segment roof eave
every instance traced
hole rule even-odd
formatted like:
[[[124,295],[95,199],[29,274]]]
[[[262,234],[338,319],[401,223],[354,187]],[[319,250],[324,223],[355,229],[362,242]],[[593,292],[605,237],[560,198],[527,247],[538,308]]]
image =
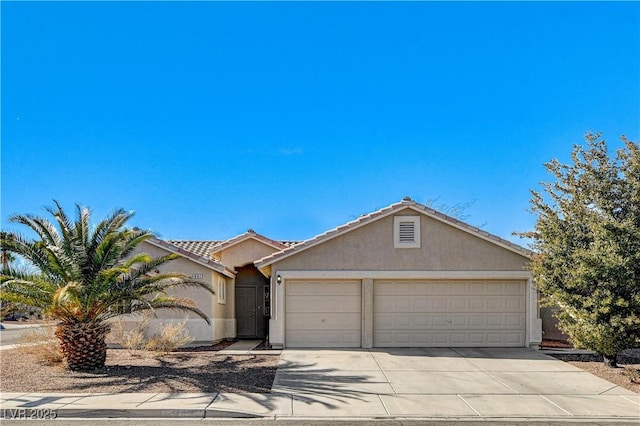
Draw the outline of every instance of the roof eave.
[[[193,253],[160,239],[152,238],[144,241],[156,247],[164,249],[172,253],[177,254],[188,260],[215,271],[232,279],[235,275],[219,262],[199,256]]]
[[[393,214],[398,211],[408,208],[487,241],[529,259],[533,256],[532,252],[515,244],[465,223],[414,201],[404,200],[332,229],[300,243],[264,257],[254,262],[255,266],[261,271],[275,263],[301,252],[376,221]]]
[[[227,249],[250,239],[253,239],[261,243],[271,247],[278,250],[283,250],[286,246],[286,245],[274,240],[268,238],[254,232],[246,232],[243,234],[241,234],[228,240],[222,242],[216,247],[215,245],[212,249],[212,255],[217,254]]]

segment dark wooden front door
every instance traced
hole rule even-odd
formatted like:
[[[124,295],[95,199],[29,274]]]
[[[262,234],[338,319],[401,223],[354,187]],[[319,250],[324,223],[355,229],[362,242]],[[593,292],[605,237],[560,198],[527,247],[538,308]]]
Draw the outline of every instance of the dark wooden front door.
[[[236,297],[237,333],[238,337],[257,337],[257,308],[258,304],[256,287],[236,287]]]
[[[269,316],[269,280],[252,264],[247,265],[235,268],[237,272],[235,282],[235,295],[237,330],[237,337],[251,339],[264,339],[267,334],[267,328]]]

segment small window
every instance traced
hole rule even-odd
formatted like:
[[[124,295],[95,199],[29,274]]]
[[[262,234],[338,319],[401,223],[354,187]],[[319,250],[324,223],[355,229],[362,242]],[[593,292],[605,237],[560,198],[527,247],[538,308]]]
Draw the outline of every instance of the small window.
[[[220,277],[218,277],[218,289],[217,293],[218,297],[218,303],[221,304],[226,304],[226,280]]]
[[[421,248],[420,233],[420,216],[396,216],[394,219],[394,248]]]

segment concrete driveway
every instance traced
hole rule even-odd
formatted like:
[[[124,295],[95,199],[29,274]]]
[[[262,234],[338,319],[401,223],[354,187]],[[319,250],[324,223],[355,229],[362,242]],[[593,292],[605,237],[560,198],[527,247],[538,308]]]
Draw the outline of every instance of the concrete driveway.
[[[640,395],[634,393],[561,361],[531,349],[477,348],[431,348],[427,349],[317,350],[287,349],[283,351],[273,386],[272,392],[291,399],[291,415],[303,417],[357,417],[488,418],[521,418],[570,419],[587,418],[640,419]]]

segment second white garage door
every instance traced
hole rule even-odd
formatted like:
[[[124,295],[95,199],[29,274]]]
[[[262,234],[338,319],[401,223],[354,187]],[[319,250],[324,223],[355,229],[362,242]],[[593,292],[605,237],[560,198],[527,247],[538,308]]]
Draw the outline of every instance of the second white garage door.
[[[288,280],[286,284],[285,309],[285,346],[290,347],[361,347],[361,280],[334,281]]]
[[[523,347],[525,342],[526,281],[403,281],[374,281],[373,346],[378,347],[433,347],[470,346]]]

